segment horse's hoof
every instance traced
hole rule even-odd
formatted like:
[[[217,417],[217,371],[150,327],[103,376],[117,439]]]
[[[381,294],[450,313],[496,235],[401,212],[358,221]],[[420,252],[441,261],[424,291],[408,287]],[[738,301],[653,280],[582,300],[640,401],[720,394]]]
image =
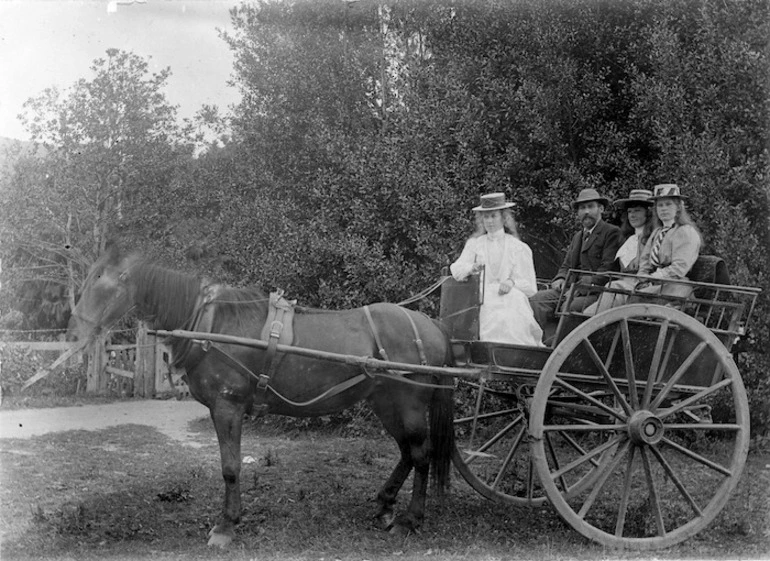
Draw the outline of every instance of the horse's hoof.
[[[376,520],[379,527],[383,530],[388,531],[392,529],[394,525],[396,518],[395,514],[392,512],[384,513],[376,516]]]
[[[234,536],[232,532],[224,532],[220,530],[216,526],[211,529],[208,535],[209,539],[207,545],[212,546],[218,547],[223,549],[227,547],[232,541]]]
[[[390,535],[395,537],[402,538],[406,538],[413,533],[413,530],[404,525],[398,524],[393,524],[391,528],[388,530]]]

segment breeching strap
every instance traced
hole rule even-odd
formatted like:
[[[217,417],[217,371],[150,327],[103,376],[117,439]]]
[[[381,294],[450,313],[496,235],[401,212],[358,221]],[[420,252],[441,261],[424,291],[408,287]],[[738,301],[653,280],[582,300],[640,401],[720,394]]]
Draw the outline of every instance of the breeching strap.
[[[382,343],[375,325],[368,305],[363,307],[365,315],[369,323],[372,332],[380,355],[382,359],[386,361],[390,361]]]
[[[425,354],[422,339],[421,339],[416,325],[413,319],[405,308],[401,307],[401,309],[406,316],[410,323],[412,327],[415,337],[414,341],[417,347],[418,353],[420,357],[420,362],[423,366],[427,364],[427,358]]]
[[[423,342],[419,335],[417,327],[413,319],[405,308],[399,307],[406,316],[410,323],[415,337],[414,341],[416,345],[420,360],[420,365],[427,365],[427,358],[425,354]],[[369,306],[364,306],[365,315],[368,321],[379,352],[383,360],[390,361],[382,343],[370,311]]]

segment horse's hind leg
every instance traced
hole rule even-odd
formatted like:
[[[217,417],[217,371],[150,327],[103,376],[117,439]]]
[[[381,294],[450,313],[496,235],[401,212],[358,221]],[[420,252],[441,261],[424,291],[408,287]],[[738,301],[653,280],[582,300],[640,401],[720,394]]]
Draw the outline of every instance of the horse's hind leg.
[[[407,443],[399,442],[399,446],[401,453],[401,457],[390,476],[377,495],[377,500],[380,506],[375,518],[383,529],[391,529],[395,521],[394,507],[398,493],[412,470],[411,454]]]
[[[424,517],[424,512],[430,469],[430,451],[427,430],[423,422],[423,426],[415,427],[411,432],[407,432],[411,460],[414,468],[414,474],[412,494],[409,506],[405,514],[397,519],[395,527],[409,532],[417,530],[422,524]],[[424,420],[425,416],[423,414],[420,418]]]
[[[242,404],[234,403],[219,397],[210,409],[210,414],[215,426],[220,449],[222,472],[225,485],[225,493],[222,519],[210,530],[208,545],[213,546],[226,547],[234,537],[234,530],[240,519],[241,510],[240,493],[241,443],[242,426],[245,408]]]
[[[401,453],[401,457],[393,472],[376,497],[381,506],[376,518],[386,527],[394,531],[415,531],[422,523],[424,516],[424,508],[430,469],[430,454],[425,409],[405,395],[390,395],[384,404],[376,399],[371,401],[373,408],[382,421],[384,426],[397,442]],[[394,518],[394,506],[396,497],[413,467],[415,471],[412,496],[406,515]]]

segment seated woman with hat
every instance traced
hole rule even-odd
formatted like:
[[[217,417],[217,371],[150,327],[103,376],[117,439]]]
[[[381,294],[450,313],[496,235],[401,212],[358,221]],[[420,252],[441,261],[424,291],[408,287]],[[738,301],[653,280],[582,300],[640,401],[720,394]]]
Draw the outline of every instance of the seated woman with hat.
[[[481,196],[481,204],[473,208],[476,220],[476,230],[466,242],[461,255],[450,267],[451,274],[458,282],[484,269],[484,300],[479,311],[479,335],[481,340],[535,346],[542,346],[542,331],[535,319],[528,297],[538,292],[532,252],[528,245],[519,239],[511,208],[514,204],[506,201],[503,193],[494,193]]]
[[[686,298],[692,294],[693,287],[683,283],[660,283],[657,279],[684,280],[698,258],[702,241],[699,233],[686,210],[684,201],[686,197],[681,194],[679,186],[675,184],[661,184],[654,187],[654,194],[651,198],[656,208],[653,218],[655,227],[641,255],[638,275],[651,277],[655,280],[640,279],[635,288],[639,292]],[[666,299],[664,303],[672,302]]]
[[[621,234],[625,239],[624,244],[617,250],[615,263],[618,271],[627,274],[636,274],[639,270],[642,252],[652,232],[652,191],[644,189],[632,189],[628,198],[615,201],[614,205],[616,209],[623,212],[621,228]],[[626,303],[628,296],[622,293],[608,292],[603,293],[596,302],[585,309],[584,314],[592,315],[610,308]],[[637,282],[636,277],[625,277],[610,282],[606,287],[627,290],[633,289]]]

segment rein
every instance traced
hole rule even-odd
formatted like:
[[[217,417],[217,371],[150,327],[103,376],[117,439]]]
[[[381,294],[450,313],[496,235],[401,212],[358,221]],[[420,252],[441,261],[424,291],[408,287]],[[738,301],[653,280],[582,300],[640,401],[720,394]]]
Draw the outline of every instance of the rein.
[[[451,276],[444,276],[435,283],[422,291],[396,304],[400,306],[405,306],[411,304],[415,302],[423,299],[432,293],[444,284]]]

